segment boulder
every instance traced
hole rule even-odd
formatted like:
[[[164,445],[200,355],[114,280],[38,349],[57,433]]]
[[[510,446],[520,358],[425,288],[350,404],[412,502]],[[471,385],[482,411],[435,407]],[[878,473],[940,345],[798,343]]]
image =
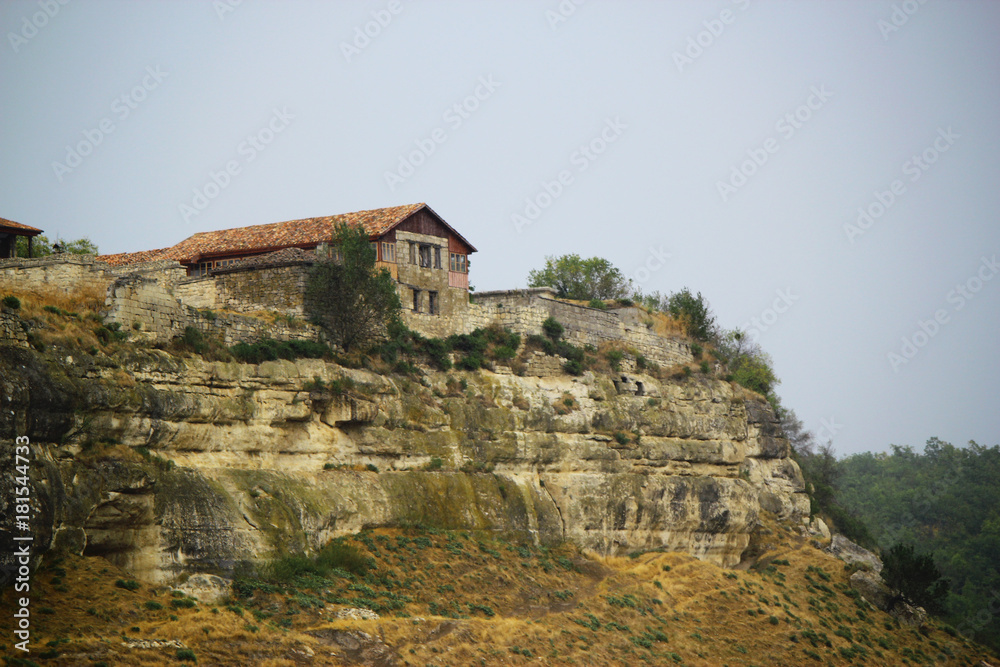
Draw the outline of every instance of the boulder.
[[[859,593],[866,600],[880,610],[887,611],[892,603],[893,592],[875,572],[860,570],[850,576],[850,586]]]
[[[230,595],[231,587],[231,580],[214,575],[198,573],[191,576],[176,589],[206,604],[217,604]]]
[[[826,552],[831,554],[849,564],[860,563],[867,566],[871,570],[877,573],[881,572],[883,566],[881,560],[873,553],[863,548],[840,534],[835,534],[832,538],[830,546],[825,549]]]

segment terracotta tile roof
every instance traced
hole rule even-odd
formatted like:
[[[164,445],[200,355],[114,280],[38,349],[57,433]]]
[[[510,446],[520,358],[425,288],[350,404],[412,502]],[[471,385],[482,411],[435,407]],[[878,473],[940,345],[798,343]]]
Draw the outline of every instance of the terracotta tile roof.
[[[16,235],[18,231],[26,233],[20,235],[34,236],[42,232],[43,230],[2,218],[0,218],[0,228],[12,229]]]
[[[96,256],[96,260],[115,266],[124,266],[159,260],[172,259],[169,255],[170,248],[141,251],[136,252],[122,253]]]
[[[293,247],[311,248],[332,238],[334,229],[339,224],[344,223],[354,226],[360,226],[368,232],[371,238],[379,237],[416,212],[425,208],[440,220],[444,221],[423,202],[408,205],[361,211],[331,216],[311,218],[197,233],[171,247],[165,249],[102,256],[97,259],[117,266],[161,259],[172,259],[185,263],[192,263],[204,258],[245,254],[253,254]],[[474,253],[474,249],[460,234],[452,230]]]
[[[294,246],[311,246],[331,239],[336,225],[342,223],[363,227],[373,238],[379,236],[425,205],[419,204],[363,211],[332,216],[312,218],[214,231],[197,233],[169,249],[170,255],[181,261],[193,261],[200,257],[233,254]]]

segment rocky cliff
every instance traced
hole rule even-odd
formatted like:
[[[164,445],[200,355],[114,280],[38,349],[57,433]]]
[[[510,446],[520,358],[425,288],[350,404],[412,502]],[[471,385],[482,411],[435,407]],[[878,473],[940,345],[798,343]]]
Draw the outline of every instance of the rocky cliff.
[[[729,567],[739,562],[763,508],[793,522],[809,514],[801,476],[767,402],[727,382],[701,376],[663,381],[636,374],[530,377],[484,372],[428,373],[422,377],[385,376],[314,360],[237,364],[176,357],[158,350],[128,350],[115,356],[44,357],[31,350],[8,347],[0,350],[0,430],[7,462],[13,435],[29,435],[33,444],[36,550],[51,545],[108,558],[148,581],[168,581],[184,571],[227,569],[237,561],[319,546],[329,539],[368,526],[408,524],[526,534],[540,544],[569,540],[603,553],[663,548],[680,551]],[[10,530],[9,489],[3,488],[0,502],[5,530]]]

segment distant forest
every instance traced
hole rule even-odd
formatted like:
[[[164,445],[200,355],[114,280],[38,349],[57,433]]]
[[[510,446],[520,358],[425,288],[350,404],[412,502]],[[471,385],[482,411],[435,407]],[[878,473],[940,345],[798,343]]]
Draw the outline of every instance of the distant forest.
[[[792,414],[788,430],[808,482],[814,489],[814,511],[832,519],[842,533],[872,549],[887,550],[898,544],[914,545],[918,553],[931,555],[942,575],[951,583],[943,618],[961,633],[995,649],[1000,649],[1000,446],[986,447],[971,441],[966,447],[956,447],[935,437],[928,440],[921,454],[910,447],[892,446],[889,452],[856,454],[837,460],[829,445],[817,447]]]

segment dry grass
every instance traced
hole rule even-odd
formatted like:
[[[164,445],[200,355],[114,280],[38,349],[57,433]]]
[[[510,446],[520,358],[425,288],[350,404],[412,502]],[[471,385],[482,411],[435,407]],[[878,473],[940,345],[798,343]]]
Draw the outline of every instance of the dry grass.
[[[26,287],[8,283],[0,283],[0,297],[10,295],[17,297],[22,303],[17,315],[32,323],[32,331],[43,345],[58,345],[69,349],[78,348],[87,349],[100,344],[93,330],[103,321],[102,312],[105,307],[105,286],[101,284],[84,285],[73,291],[44,287]]]
[[[168,590],[144,585],[134,593],[115,587],[114,581],[128,576],[100,559],[72,557],[50,565],[36,575],[33,590],[33,644],[38,651],[54,640],[61,655],[45,664],[176,665],[175,649],[127,649],[121,637],[179,639],[196,654],[199,665],[261,665],[348,664],[332,656],[346,650],[330,638],[330,633],[363,631],[372,638],[369,644],[395,655],[400,665],[694,665],[708,667],[747,665],[965,665],[993,657],[933,624],[922,633],[897,625],[888,615],[856,602],[845,585],[848,576],[841,562],[816,549],[786,527],[770,521],[767,541],[773,545],[754,570],[728,571],[683,554],[651,552],[628,557],[598,557],[583,554],[569,545],[546,551],[486,535],[460,532],[401,530],[365,531],[353,542],[374,558],[377,567],[367,578],[326,580],[311,590],[306,580],[282,585],[282,592],[261,593],[237,601],[240,606],[170,610]],[[334,611],[370,594],[379,603],[405,595],[403,609],[383,611],[380,620],[337,620]],[[163,603],[164,610],[147,609],[148,601]],[[5,609],[11,605],[12,591],[2,597]],[[322,609],[308,600],[325,599]]]

